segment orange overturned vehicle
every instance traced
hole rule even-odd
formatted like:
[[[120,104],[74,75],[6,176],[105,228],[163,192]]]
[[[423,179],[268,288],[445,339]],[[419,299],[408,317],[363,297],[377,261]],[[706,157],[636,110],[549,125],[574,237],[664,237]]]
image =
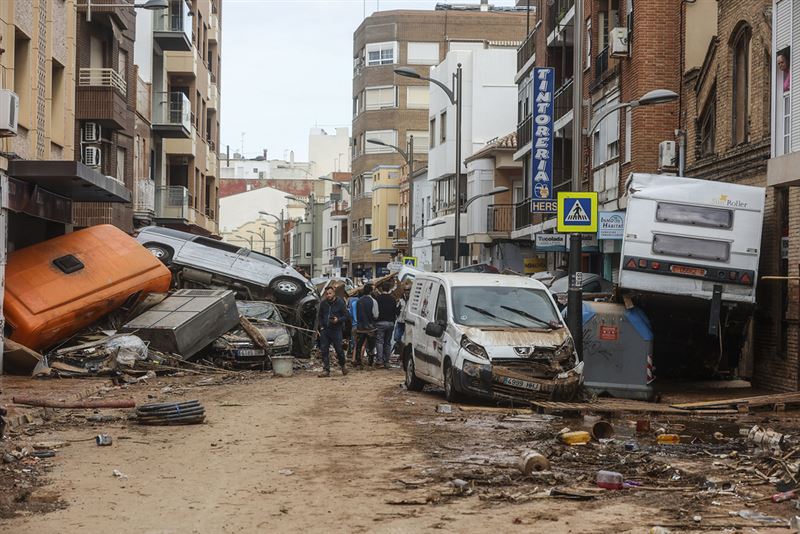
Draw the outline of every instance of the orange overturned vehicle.
[[[7,261],[4,306],[7,337],[34,350],[43,350],[54,346],[124,305],[132,305],[148,294],[168,291],[171,283],[171,273],[162,263],[132,237],[112,225],[98,225],[61,236],[10,253]]]

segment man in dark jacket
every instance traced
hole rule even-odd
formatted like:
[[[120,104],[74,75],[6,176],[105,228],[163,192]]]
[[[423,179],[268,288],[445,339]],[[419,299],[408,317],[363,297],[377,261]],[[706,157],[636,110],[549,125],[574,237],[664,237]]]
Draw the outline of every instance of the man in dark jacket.
[[[377,365],[382,365],[385,369],[390,369],[390,360],[392,335],[397,317],[397,302],[392,293],[392,282],[384,282],[380,288],[380,292],[375,299],[378,305],[378,317],[376,325],[377,329],[376,336],[377,353],[376,360]]]
[[[375,345],[375,335],[376,329],[375,322],[378,316],[378,308],[377,303],[372,296],[372,292],[373,288],[372,284],[366,283],[362,290],[362,295],[357,302],[356,307],[356,319],[357,323],[356,336],[356,351],[354,355],[354,365],[362,366],[361,358],[362,350],[365,344],[368,355],[369,365],[373,364]]]
[[[333,346],[343,375],[347,375],[344,353],[342,347],[342,330],[347,317],[347,310],[344,301],[336,296],[334,288],[328,287],[325,292],[325,297],[319,306],[320,349],[323,363],[323,371],[318,377],[330,377],[329,351],[332,344]]]

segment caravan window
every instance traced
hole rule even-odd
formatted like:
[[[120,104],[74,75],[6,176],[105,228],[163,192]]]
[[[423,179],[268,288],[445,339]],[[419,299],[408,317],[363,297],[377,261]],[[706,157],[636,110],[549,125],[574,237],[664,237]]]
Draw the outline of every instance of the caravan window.
[[[711,228],[731,229],[733,222],[733,210],[699,206],[693,206],[662,202],[658,202],[656,212],[656,220],[659,222],[699,226]]]
[[[661,234],[654,234],[652,249],[655,254],[718,261],[728,261],[730,254],[730,243],[728,242],[686,237]]]

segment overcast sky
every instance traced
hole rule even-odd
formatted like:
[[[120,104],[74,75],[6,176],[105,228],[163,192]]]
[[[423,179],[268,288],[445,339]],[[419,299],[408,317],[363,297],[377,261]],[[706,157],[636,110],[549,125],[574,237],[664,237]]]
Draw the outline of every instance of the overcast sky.
[[[433,9],[438,0],[222,0],[222,14],[221,149],[230,144],[231,154],[243,146],[245,155],[253,157],[268,148],[270,158],[282,158],[285,151],[294,150],[296,160],[307,160],[307,138],[309,129],[315,125],[325,128],[351,126],[352,60],[352,34],[365,17],[377,10],[404,9]],[[514,0],[490,0],[491,5],[514,6]],[[457,0],[451,3],[480,3],[479,0]]]

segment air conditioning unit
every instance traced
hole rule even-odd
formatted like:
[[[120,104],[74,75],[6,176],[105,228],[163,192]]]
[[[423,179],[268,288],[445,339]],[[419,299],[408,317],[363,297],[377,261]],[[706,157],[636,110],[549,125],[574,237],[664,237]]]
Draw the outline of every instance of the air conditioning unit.
[[[0,90],[0,137],[16,136],[17,132],[19,109],[19,97],[13,92],[9,90]]]
[[[101,164],[101,148],[93,146],[88,146],[83,148],[83,156],[84,164],[90,167],[99,167]]]
[[[674,167],[676,164],[676,142],[671,140],[666,140],[659,143],[659,168],[663,168]]]
[[[101,128],[99,123],[93,122],[86,122],[83,126],[83,136],[82,138],[83,142],[91,143],[95,143],[100,141],[101,137]]]
[[[611,57],[627,57],[629,53],[628,38],[629,33],[627,28],[621,27],[616,27],[611,30],[609,36],[610,44],[609,42],[610,53]]]

